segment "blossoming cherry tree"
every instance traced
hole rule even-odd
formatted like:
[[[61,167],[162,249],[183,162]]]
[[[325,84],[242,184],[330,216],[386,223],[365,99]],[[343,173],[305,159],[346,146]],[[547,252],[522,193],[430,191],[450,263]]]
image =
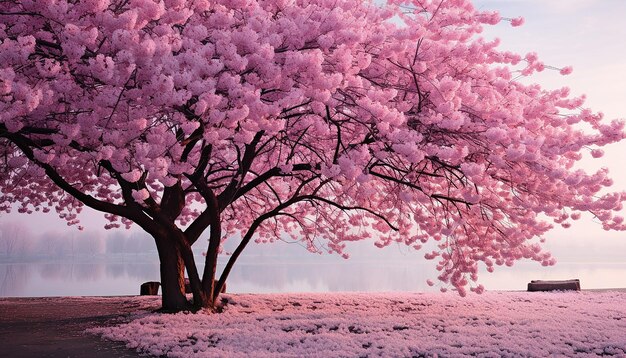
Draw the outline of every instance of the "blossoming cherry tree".
[[[604,190],[612,184],[605,169],[589,174],[574,166],[586,152],[601,158],[601,146],[623,139],[623,122],[604,122],[601,116],[581,107],[584,100],[570,97],[567,89],[547,90],[515,80],[546,68],[533,52],[524,56],[497,49],[498,42],[480,38],[481,28],[504,21],[496,12],[477,11],[467,0],[388,0],[384,5],[362,0],[95,0],[21,0],[0,3],[0,209],[27,213],[54,210],[69,224],[79,224],[78,215],[84,206],[103,212],[111,228],[135,224],[153,236],[159,253],[163,309],[215,308],[216,299],[237,258],[251,241],[269,242],[286,237],[303,242],[311,252],[328,251],[347,256],[346,242],[370,239],[379,247],[401,242],[416,249],[433,240],[425,257],[436,260],[440,280],[464,295],[467,289],[482,291],[477,275],[480,262],[490,270],[526,257],[548,265],[554,261],[538,244],[553,222],[564,226],[590,211],[606,229],[624,230],[623,218],[615,216],[626,196]],[[206,231],[209,235],[203,273],[197,269],[192,249]],[[238,241],[219,277],[216,268],[224,239]],[[184,293],[185,272],[190,280],[194,298],[189,303]],[[522,19],[511,19],[510,24],[521,25]]]

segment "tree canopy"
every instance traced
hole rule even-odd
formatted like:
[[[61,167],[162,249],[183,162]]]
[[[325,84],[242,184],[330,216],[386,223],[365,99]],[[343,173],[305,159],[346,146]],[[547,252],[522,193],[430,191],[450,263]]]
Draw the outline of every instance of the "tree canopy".
[[[479,37],[483,27],[505,22],[520,26],[522,19],[502,19],[498,13],[476,10],[469,0],[388,0],[385,5],[361,0],[94,0],[90,1],[26,0],[0,3],[0,205],[3,211],[55,210],[69,224],[78,224],[83,205],[103,212],[110,221],[109,228],[135,223],[154,236],[161,255],[166,250],[180,251],[198,300],[203,291],[213,297],[216,260],[222,240],[241,240],[218,284],[222,284],[234,262],[250,240],[271,241],[285,235],[302,242],[312,251],[327,251],[345,255],[346,242],[372,239],[378,247],[397,242],[418,248],[434,239],[437,249],[424,255],[437,261],[440,279],[464,295],[468,286],[479,293],[484,288],[476,282],[480,262],[489,270],[525,257],[548,265],[554,262],[539,244],[553,223],[564,225],[590,211],[606,229],[626,229],[619,212],[626,195],[605,190],[611,183],[606,168],[590,174],[575,166],[586,152],[601,158],[601,147],[624,138],[622,121],[608,121],[583,106],[583,98],[570,98],[568,88],[549,90],[517,80],[547,68],[533,52],[525,55],[499,50],[497,42]],[[207,229],[210,234],[204,278],[199,279],[187,251]],[[571,68],[559,69],[565,76]]]

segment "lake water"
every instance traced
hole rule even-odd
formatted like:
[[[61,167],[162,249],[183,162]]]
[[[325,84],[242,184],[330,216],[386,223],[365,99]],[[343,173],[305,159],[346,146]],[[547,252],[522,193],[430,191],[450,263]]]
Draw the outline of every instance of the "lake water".
[[[407,260],[384,261],[372,260],[315,260],[315,258],[303,260],[280,260],[276,258],[254,257],[235,265],[227,283],[229,292],[238,293],[302,292],[381,291],[396,291],[425,292],[437,290],[439,286],[429,287],[425,281],[436,277],[433,263]],[[77,258],[42,262],[20,263],[0,263],[0,296],[6,297],[138,295],[140,284],[146,281],[159,281],[159,264],[153,257],[127,255],[113,258]],[[560,263],[553,267],[543,267],[533,262],[521,262],[512,267],[497,267],[494,273],[481,273],[480,282],[489,290],[525,290],[528,282],[533,279],[562,279],[579,278],[583,289],[626,288],[626,263]]]

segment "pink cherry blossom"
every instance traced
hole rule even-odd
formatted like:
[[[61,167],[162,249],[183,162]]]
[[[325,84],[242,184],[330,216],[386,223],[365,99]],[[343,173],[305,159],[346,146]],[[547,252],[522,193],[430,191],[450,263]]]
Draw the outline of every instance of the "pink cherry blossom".
[[[0,32],[0,207],[25,212],[54,209],[68,224],[77,224],[83,205],[104,212],[111,228],[136,224],[153,235],[162,261],[163,306],[173,310],[190,308],[179,284],[180,273],[186,270],[192,283],[195,307],[211,307],[233,264],[250,241],[270,242],[287,237],[316,253],[329,252],[348,257],[346,241],[370,240],[380,247],[401,243],[417,249],[432,240],[434,249],[426,254],[439,269],[438,278],[461,294],[482,292],[477,273],[481,261],[489,271],[525,258],[550,266],[555,261],[538,246],[553,224],[568,226],[569,215],[575,221],[584,210],[592,213],[606,229],[625,230],[626,226],[616,211],[621,210],[626,194],[607,191],[612,182],[605,170],[586,172],[573,169],[586,152],[599,159],[604,146],[624,139],[624,122],[603,120],[602,115],[584,108],[584,97],[570,97],[568,89],[548,90],[516,78],[547,69],[569,74],[571,67],[557,68],[543,64],[536,52],[522,55],[499,49],[499,41],[480,38],[481,29],[504,20],[497,12],[476,10],[470,1],[390,0],[383,4],[353,0],[291,2],[282,0],[190,1],[119,0],[77,2],[36,0],[0,3],[3,21]],[[204,273],[199,273],[190,247],[208,235]],[[216,266],[223,242],[238,241],[220,278]],[[505,19],[517,27],[524,19]]]
[[[524,24],[524,18],[522,17],[516,17],[518,18],[511,19],[511,26],[516,27],[520,26]]]
[[[132,196],[136,201],[140,202],[149,198],[149,192],[145,189],[138,190],[140,191],[134,190],[132,192]]]
[[[595,158],[599,158],[603,156],[604,155],[604,151],[600,149],[593,149],[591,152],[592,157]]]

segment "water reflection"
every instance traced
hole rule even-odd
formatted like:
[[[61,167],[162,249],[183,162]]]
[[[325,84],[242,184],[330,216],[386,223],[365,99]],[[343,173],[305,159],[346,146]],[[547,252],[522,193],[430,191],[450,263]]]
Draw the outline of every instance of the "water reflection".
[[[436,273],[430,263],[403,261],[390,262],[370,261],[308,261],[285,263],[272,259],[258,258],[236,265],[229,278],[228,285],[229,292],[254,292],[258,293],[283,292],[392,291],[411,291],[425,292],[439,289],[425,285],[426,279],[436,277]],[[105,295],[137,295],[142,281],[159,281],[159,265],[154,259],[131,257],[114,259],[82,260],[24,263],[0,263],[0,296],[72,296]],[[524,290],[530,279],[559,279],[580,278],[583,288],[603,288],[626,287],[626,264],[620,263],[607,264],[603,263],[564,263],[548,268],[529,263],[521,263],[512,268],[500,268],[493,274],[483,273],[480,281],[490,290]]]
[[[53,296],[111,295],[121,295],[138,294],[140,283],[151,280],[158,280],[158,263],[148,261],[124,262],[99,259],[88,262],[69,260],[49,262],[13,263],[0,263],[0,296],[10,297]]]
[[[333,292],[344,291],[422,291],[428,288],[424,281],[428,278],[425,274],[431,266],[407,263],[400,263],[396,264],[364,261],[344,261],[337,262],[286,264],[242,264],[231,274],[229,287],[237,288],[241,286],[246,287],[248,291],[261,292],[290,292],[299,291],[320,292],[329,291]]]
[[[12,264],[8,265],[0,265],[0,296],[11,296],[15,292],[21,292],[26,287],[32,272],[32,266],[27,264]]]

